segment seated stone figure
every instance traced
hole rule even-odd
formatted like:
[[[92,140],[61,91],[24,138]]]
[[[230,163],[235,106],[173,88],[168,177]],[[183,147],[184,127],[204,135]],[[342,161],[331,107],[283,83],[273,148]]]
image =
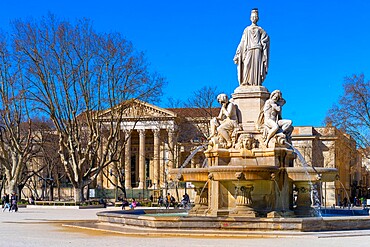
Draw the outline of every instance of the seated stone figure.
[[[282,106],[287,102],[282,98],[282,94],[279,90],[275,90],[270,94],[270,98],[265,102],[263,109],[263,120],[259,120],[263,122],[261,129],[263,135],[264,143],[267,148],[271,138],[275,136],[278,144],[283,145],[287,142],[290,142],[291,135],[293,130],[292,121],[290,120],[282,119],[281,113],[282,111]]]
[[[226,143],[224,147],[229,148],[233,146],[233,136],[235,135],[235,131],[238,127],[237,109],[236,105],[228,100],[228,96],[225,94],[220,94],[217,96],[217,100],[221,105],[221,109],[219,115],[210,121],[210,136],[208,139],[210,140],[215,137],[219,137],[221,143]]]

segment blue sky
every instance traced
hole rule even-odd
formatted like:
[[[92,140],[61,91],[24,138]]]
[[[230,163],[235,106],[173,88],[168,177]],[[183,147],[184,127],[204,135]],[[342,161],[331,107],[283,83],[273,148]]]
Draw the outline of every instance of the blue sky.
[[[167,78],[168,84],[164,90],[165,95],[161,106],[165,107],[168,97],[184,100],[191,96],[192,92],[206,86],[217,85],[218,90],[230,95],[238,85],[233,57],[244,28],[250,24],[250,9],[258,7],[260,19],[258,24],[266,30],[271,39],[269,73],[263,85],[270,91],[280,89],[287,102],[284,107],[283,118],[292,119],[295,126],[309,125],[321,127],[327,111],[338,99],[342,91],[343,77],[363,72],[368,78],[370,73],[370,13],[370,1],[366,0],[298,0],[273,1],[269,0],[234,0],[230,1],[220,0],[192,0],[184,1],[156,0],[122,0],[106,1],[86,0],[40,1],[18,0],[16,1],[4,1],[0,9],[0,28],[7,30],[11,20],[33,16],[37,18],[50,12],[72,21],[85,17],[92,20],[96,29],[101,32],[121,32],[139,50],[145,52],[151,67]]]

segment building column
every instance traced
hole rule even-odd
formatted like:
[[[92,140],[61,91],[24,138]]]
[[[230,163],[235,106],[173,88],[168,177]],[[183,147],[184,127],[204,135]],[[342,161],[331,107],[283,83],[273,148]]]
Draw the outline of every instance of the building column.
[[[131,184],[132,180],[131,175],[131,131],[127,130],[125,132],[126,145],[125,143],[125,164],[124,168],[125,174],[125,187],[126,189],[130,189],[132,188]]]
[[[175,132],[173,129],[170,129],[168,132],[168,144],[169,150],[168,161],[168,165],[169,169],[174,168],[176,167],[176,163],[174,159],[175,157],[175,147],[174,142],[175,136],[174,138]]]
[[[163,142],[161,142],[160,147],[160,178],[159,176],[160,183],[159,181],[160,185],[158,188],[164,188],[165,184],[165,171],[167,162],[166,161],[166,148]]]
[[[140,131],[139,129],[139,184],[138,188],[141,189],[145,188],[145,184],[146,180],[145,175],[145,129],[141,129]]]
[[[160,131],[159,129],[155,129],[153,130],[154,136],[154,142],[153,159],[154,163],[153,182],[153,188],[159,188],[160,184],[159,185],[160,171]],[[155,187],[154,185],[155,183]]]

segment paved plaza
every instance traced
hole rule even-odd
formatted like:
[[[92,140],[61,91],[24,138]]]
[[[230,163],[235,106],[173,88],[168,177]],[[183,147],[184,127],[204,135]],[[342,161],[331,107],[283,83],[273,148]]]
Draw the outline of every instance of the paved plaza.
[[[0,212],[0,246],[14,247],[17,246],[82,246],[131,246],[170,247],[189,246],[195,247],[202,246],[257,246],[261,247],[282,246],[286,247],[295,246],[305,247],[306,246],[349,246],[354,244],[357,246],[367,246],[370,241],[370,230],[362,231],[353,231],[330,233],[317,233],[311,234],[299,233],[280,235],[275,233],[271,234],[255,233],[259,237],[243,238],[225,238],[175,237],[150,237],[130,235],[130,236],[115,233],[85,229],[74,228],[63,226],[74,221],[92,221],[97,220],[96,213],[103,210],[119,210],[114,208],[100,209],[67,209],[65,208],[51,209],[45,208],[20,208],[18,213]]]

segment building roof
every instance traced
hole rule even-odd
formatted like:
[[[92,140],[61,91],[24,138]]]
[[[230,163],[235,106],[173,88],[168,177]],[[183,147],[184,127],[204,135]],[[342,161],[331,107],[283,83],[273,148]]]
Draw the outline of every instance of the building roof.
[[[219,114],[220,108],[166,108],[166,109],[175,113],[179,116],[187,118],[196,118],[213,117],[218,115]]]

